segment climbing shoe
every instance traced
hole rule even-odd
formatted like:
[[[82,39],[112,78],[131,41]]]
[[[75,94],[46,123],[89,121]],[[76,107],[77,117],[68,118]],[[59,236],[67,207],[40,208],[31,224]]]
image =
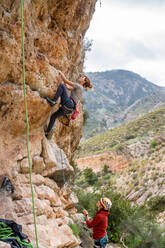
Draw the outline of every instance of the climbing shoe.
[[[52,98],[47,97],[45,98],[52,108],[56,103],[51,99]]]
[[[45,131],[45,136],[49,141],[52,137],[53,133],[53,129],[49,132]]]
[[[45,131],[45,137],[48,138],[48,135],[49,133]]]

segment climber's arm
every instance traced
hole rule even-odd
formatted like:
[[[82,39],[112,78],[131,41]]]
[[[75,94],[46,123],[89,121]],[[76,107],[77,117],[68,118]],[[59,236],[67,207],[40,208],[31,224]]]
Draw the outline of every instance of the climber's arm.
[[[60,70],[59,73],[61,77],[65,84],[71,86],[70,90],[73,89],[74,85],[74,83],[66,78],[64,74],[64,72],[63,74]]]
[[[74,88],[72,87],[71,87],[66,84],[67,91],[68,90],[70,91]]]

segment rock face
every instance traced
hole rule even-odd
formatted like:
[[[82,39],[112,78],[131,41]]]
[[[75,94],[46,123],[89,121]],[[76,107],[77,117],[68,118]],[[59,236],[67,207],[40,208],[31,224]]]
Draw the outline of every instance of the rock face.
[[[68,127],[57,121],[57,126],[56,133],[50,141],[44,137],[44,127],[52,111],[55,111],[58,106],[51,109],[44,97],[48,96],[52,98],[58,86],[62,81],[57,70],[61,70],[70,80],[75,81],[82,70],[84,57],[83,39],[93,14],[96,0],[65,0],[61,1],[55,0],[36,1],[32,0],[24,1],[24,28],[25,50],[26,85],[27,97],[28,115],[30,130],[29,141],[30,157],[32,168],[32,177],[34,188],[39,242],[40,248],[45,247],[53,248],[58,247],[75,247],[79,245],[80,241],[73,235],[71,230],[68,225],[72,221],[70,218],[70,213],[75,214],[75,206],[77,199],[66,185],[73,175],[73,170],[69,163],[82,135],[82,125],[83,121],[81,103],[78,107],[81,113],[75,121],[71,121]],[[5,191],[0,192],[2,206],[0,210],[0,217],[14,220],[23,226],[23,232],[27,233],[33,243],[35,238],[32,211],[31,192],[29,182],[29,169],[26,144],[26,121],[23,90],[21,29],[21,10],[20,1],[4,0],[0,0],[0,54],[1,58],[0,65],[0,129],[1,133],[0,144],[0,175],[2,180],[4,176],[10,177],[15,189],[14,196],[6,195]]]

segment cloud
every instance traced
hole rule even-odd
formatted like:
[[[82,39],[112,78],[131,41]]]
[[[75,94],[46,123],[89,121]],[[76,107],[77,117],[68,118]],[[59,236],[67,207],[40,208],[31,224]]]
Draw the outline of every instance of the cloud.
[[[149,60],[159,61],[160,59],[164,59],[165,57],[165,48],[164,46],[165,38],[163,39],[163,43],[162,45],[159,39],[154,39],[152,36],[151,39],[148,37],[147,37],[143,40],[136,40],[132,39],[128,40],[123,40],[122,44],[123,44],[124,49],[127,56],[132,58],[133,59]]]
[[[152,81],[158,84],[165,84],[165,75],[164,71],[165,63],[165,25],[164,27],[165,19],[164,10],[165,1],[157,0],[142,1],[140,0],[136,1],[128,0],[102,0],[102,7],[97,7],[96,11],[88,32],[87,33],[87,37],[94,40],[91,52],[87,54],[87,58],[85,64],[87,71],[103,71],[113,69],[125,69],[132,70],[137,73],[138,73]]]
[[[141,57],[134,57],[127,55],[127,56],[119,50],[117,54],[114,50],[114,53],[110,52],[111,53],[104,52],[106,51],[100,49],[99,52],[94,53],[94,54],[90,59],[88,62],[88,66],[84,69],[89,72],[90,71],[96,72],[97,71],[103,71],[115,69],[123,69],[132,71],[139,74],[143,77],[152,82],[159,85],[165,86],[165,61],[164,59],[158,60],[150,59],[146,57],[145,59],[141,59]],[[91,55],[89,53],[87,56]]]
[[[151,5],[149,6],[157,5],[155,6],[160,5],[158,6],[163,5],[165,5],[165,4],[164,0],[123,0],[125,1],[121,0],[105,0],[105,2],[109,1],[111,5],[112,4],[114,4],[127,5],[125,4],[133,6],[138,5],[147,6]],[[104,0],[103,3],[104,5]]]

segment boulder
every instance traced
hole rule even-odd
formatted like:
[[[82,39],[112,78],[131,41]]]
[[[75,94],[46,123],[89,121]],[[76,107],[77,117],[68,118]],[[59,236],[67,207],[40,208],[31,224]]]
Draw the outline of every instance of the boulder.
[[[0,241],[0,248],[10,248],[12,247],[8,244],[4,242]]]
[[[43,148],[42,155],[44,159],[45,167],[45,169],[42,174],[45,178],[45,176],[52,178],[60,185],[62,185],[67,181],[69,177],[73,176],[74,172],[73,167],[72,168],[69,164],[69,162],[63,150],[57,147],[57,146],[54,142],[50,141],[45,138],[44,140],[43,138]]]

